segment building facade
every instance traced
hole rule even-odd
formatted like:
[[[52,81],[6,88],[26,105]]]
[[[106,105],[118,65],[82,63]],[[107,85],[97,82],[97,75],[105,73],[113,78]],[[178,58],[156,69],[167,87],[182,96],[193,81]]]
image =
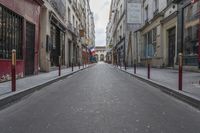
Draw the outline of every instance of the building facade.
[[[40,27],[40,17],[41,7],[44,1],[40,0],[22,0],[18,1],[8,0],[0,0],[0,36],[0,72],[0,81],[10,80],[11,70],[11,59],[12,49],[16,50],[17,61],[16,68],[16,74],[17,78],[36,74],[38,73],[39,63],[39,41],[40,35],[39,37]]]
[[[140,48],[139,52],[141,52],[140,55],[139,62],[141,65],[145,65],[147,61],[151,61],[152,66],[157,67],[161,67],[163,64],[163,56],[164,58],[163,52],[164,46],[163,48],[162,37],[162,29],[161,20],[162,20],[164,15],[163,15],[165,11],[164,11],[167,6],[167,0],[144,0],[143,3],[142,7],[143,13],[143,23],[140,29],[139,28],[140,34],[140,39],[141,39],[139,48]]]
[[[199,43],[200,34],[199,31],[199,15],[200,9],[199,0],[143,0],[141,4],[142,15],[142,22],[140,26],[132,31],[128,32],[127,24],[125,22],[123,25],[125,30],[122,35],[122,39],[117,40],[118,33],[120,33],[116,27],[120,25],[120,21],[117,21],[117,14],[115,10],[120,10],[117,5],[120,3],[120,1],[112,1],[109,22],[107,26],[107,58],[108,62],[112,62],[114,64],[121,64],[122,57],[125,57],[125,62],[130,66],[133,65],[133,62],[144,67],[149,61],[153,67],[165,67],[176,68],[178,67],[179,53],[183,53],[184,57],[184,68],[193,69],[199,69],[199,59],[200,61],[199,50],[200,52]],[[124,51],[122,43],[125,35],[125,56],[121,54],[120,50]],[[125,13],[125,21],[127,17]],[[124,7],[128,10],[126,6]]]
[[[60,64],[68,67],[77,65],[82,64],[88,62],[88,47],[89,43],[86,41],[89,36],[89,29],[94,32],[94,20],[92,24],[89,24],[89,19],[93,15],[90,9],[90,5],[88,0],[45,0],[44,7],[43,5],[41,16],[41,32],[40,61],[40,70],[42,71],[49,72]],[[90,37],[94,40],[95,38],[94,36]],[[94,35],[93,32],[91,32],[91,35]],[[87,18],[87,14],[90,14]]]
[[[69,67],[69,66],[82,64],[84,63],[88,63],[89,59],[89,47],[95,45],[95,32],[94,17],[92,12],[90,6],[89,0],[14,0],[0,0],[0,46],[0,81],[10,80],[11,70],[11,55],[12,49],[16,49],[17,59],[17,67],[16,65],[17,73],[17,77],[22,77],[36,74],[40,71],[44,72],[48,72],[55,69],[60,65]]]
[[[177,38],[178,38],[177,42],[178,44],[178,48],[177,46],[178,53],[183,53],[184,58],[183,59],[184,65],[186,69],[190,68],[195,69],[200,69],[200,25],[200,1],[198,0],[177,0],[176,2],[178,5],[178,20],[177,20],[180,25],[178,27],[178,33],[179,33]]]
[[[108,54],[107,56],[109,59],[112,58],[112,63],[115,64],[119,64],[123,65],[125,62],[125,57],[124,53],[125,49],[125,38],[126,40],[125,21],[126,17],[125,12],[125,1],[123,0],[112,0],[111,3],[110,10],[110,14],[109,21],[107,27],[107,50]]]
[[[106,61],[106,47],[104,46],[96,46],[95,49],[95,57],[97,62],[102,61]]]
[[[66,16],[65,18],[66,7],[63,5],[65,5],[65,1],[61,0],[44,0],[44,4],[41,11],[41,15],[40,28],[41,26],[40,35],[40,71],[47,72],[51,71],[51,69],[58,66],[60,62],[59,61],[59,56],[61,57],[62,65],[66,64],[65,63],[65,61],[63,60],[65,56],[65,43],[66,27],[65,22]]]

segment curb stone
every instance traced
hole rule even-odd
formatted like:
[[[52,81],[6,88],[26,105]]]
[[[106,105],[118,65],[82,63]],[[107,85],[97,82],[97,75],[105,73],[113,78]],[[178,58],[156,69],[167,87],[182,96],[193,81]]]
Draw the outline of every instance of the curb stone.
[[[165,86],[155,81],[145,78],[141,76],[130,73],[122,69],[117,68],[113,66],[115,68],[125,73],[130,75],[131,76],[136,78],[144,82],[145,82],[150,85],[159,89],[165,93],[174,97],[182,101],[187,103],[192,106],[200,110],[200,100],[199,98],[187,93],[186,92],[177,90],[173,88],[171,88],[167,86]]]
[[[15,102],[30,94],[34,93],[36,91],[40,90],[45,87],[54,83],[58,81],[68,77],[77,73],[93,66],[94,65],[91,65],[85,68],[82,68],[76,71],[72,72],[68,74],[63,75],[59,77],[54,78],[50,80],[44,82],[34,86],[32,86],[26,89],[18,91],[3,95],[0,98],[0,109],[3,108],[3,107]]]

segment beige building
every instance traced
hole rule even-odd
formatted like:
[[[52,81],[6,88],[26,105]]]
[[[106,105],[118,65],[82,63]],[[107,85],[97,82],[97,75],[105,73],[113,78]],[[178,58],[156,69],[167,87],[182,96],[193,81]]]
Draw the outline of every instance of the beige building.
[[[81,64],[84,62],[83,59],[87,60],[87,49],[89,44],[86,40],[90,37],[89,28],[92,32],[91,33],[93,43],[95,39],[94,32],[94,22],[91,24],[89,23],[91,18],[94,20],[93,15],[90,9],[90,5],[89,0],[44,0],[44,6],[42,7],[40,25],[41,29],[40,40],[40,70],[46,72],[51,71],[51,69],[56,68],[61,62],[61,65],[69,67],[69,66]]]
[[[163,55],[163,66],[168,67],[174,67],[177,61],[177,54],[178,56],[177,49],[177,5],[172,3],[168,3],[168,5],[165,9],[164,12],[164,16],[162,20],[161,21],[161,29],[162,27],[161,36],[161,41],[162,45],[161,52]]]
[[[106,47],[104,46],[96,46],[95,49],[95,57],[97,62],[100,61],[106,61]]]
[[[42,8],[41,13],[40,28],[41,26],[40,37],[40,61],[39,65],[40,69],[40,71],[48,72],[52,69],[51,68],[57,67],[59,64],[59,56],[61,56],[61,62],[63,66],[65,63],[64,59],[65,55],[65,38],[66,26],[65,22],[66,20],[65,11],[66,13],[65,1],[61,1],[51,0],[50,1],[44,0],[44,5]],[[57,7],[55,6],[59,6],[59,8]]]
[[[143,2],[143,24],[141,28],[134,33],[134,42],[133,46],[134,48],[133,52],[134,58],[137,62],[135,62],[142,65],[146,65],[147,61],[151,61],[150,62],[153,67],[173,67],[177,59],[177,27],[177,5],[171,2],[172,1],[162,0],[147,0]]]

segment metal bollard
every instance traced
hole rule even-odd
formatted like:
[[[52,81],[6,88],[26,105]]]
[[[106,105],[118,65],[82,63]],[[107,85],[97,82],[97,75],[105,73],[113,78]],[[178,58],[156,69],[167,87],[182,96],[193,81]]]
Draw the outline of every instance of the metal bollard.
[[[59,66],[57,67],[59,67],[58,71],[58,75],[61,76],[61,56],[59,56]]]
[[[73,66],[74,68],[73,64],[74,65],[72,61],[72,73],[74,70]]]
[[[11,80],[12,88],[12,92],[15,92],[16,90],[16,50],[13,49],[12,52],[12,64],[11,68],[12,82]]]
[[[150,61],[148,59],[148,63],[147,70],[148,68],[147,73],[147,78],[150,79],[150,75],[151,71],[150,73],[151,64],[150,66]]]
[[[134,74],[136,74],[136,63],[134,63]]]
[[[181,53],[179,53],[179,74],[178,87],[180,91],[182,91],[182,87],[183,73],[183,54]]]
[[[80,69],[81,66],[80,65],[81,65],[80,60],[79,58],[79,64],[78,63],[79,67],[79,71]]]

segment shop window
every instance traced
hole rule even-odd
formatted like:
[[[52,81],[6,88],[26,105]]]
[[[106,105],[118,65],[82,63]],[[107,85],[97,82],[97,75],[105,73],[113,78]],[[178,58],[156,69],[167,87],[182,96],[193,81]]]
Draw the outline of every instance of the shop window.
[[[184,9],[184,32],[183,51],[185,58],[185,64],[188,65],[197,65],[198,63],[198,58],[199,40],[198,33],[200,26],[200,19],[198,15],[198,14],[200,7],[200,2],[196,2],[196,3],[190,5],[185,8]]]
[[[145,34],[144,38],[145,50],[145,57],[147,58],[151,58],[156,56],[156,52],[157,40],[157,28],[154,28],[154,29]]]
[[[11,59],[11,57],[12,49],[16,49],[16,53],[17,59],[21,59],[23,58],[22,53],[22,18],[18,15],[11,11],[6,8],[5,8],[0,5],[0,59]]]
[[[153,47],[153,54],[152,52],[153,56],[156,56],[156,52],[157,42],[157,27],[152,30],[153,34],[153,39],[152,37],[153,41],[152,43]]]

